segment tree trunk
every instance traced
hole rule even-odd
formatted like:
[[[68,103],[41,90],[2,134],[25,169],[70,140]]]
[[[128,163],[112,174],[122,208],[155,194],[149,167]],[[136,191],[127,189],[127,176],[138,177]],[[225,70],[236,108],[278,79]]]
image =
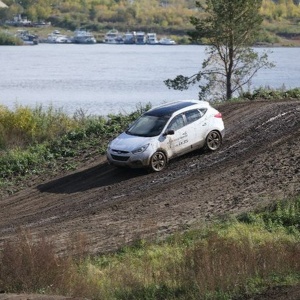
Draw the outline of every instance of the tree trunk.
[[[226,74],[226,100],[228,100],[232,98],[232,81],[231,83],[232,75],[233,66],[234,60],[233,58],[234,54],[234,50],[232,45],[228,50],[228,58],[229,62],[228,67]]]
[[[232,97],[231,81],[231,75],[228,71],[226,81],[226,100],[230,100]]]

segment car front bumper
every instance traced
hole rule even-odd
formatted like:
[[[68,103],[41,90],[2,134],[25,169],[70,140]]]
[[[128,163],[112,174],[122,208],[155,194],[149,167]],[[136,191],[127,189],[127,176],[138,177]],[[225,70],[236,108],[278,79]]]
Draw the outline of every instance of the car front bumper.
[[[122,167],[139,168],[145,168],[149,166],[150,154],[143,152],[144,153],[135,154],[129,153],[123,154],[119,153],[121,154],[111,153],[108,149],[107,154],[107,159],[109,163],[110,164],[116,166]]]

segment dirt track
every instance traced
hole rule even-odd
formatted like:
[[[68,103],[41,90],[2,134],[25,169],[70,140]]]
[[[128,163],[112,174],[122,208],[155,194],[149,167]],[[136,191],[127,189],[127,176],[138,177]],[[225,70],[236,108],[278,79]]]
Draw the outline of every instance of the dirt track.
[[[91,253],[100,253],[114,250],[136,239],[145,238],[150,239],[163,238],[175,231],[189,228],[216,216],[231,213],[239,213],[276,200],[300,195],[300,101],[236,103],[228,104],[219,107],[224,119],[226,130],[226,136],[221,150],[215,153],[199,151],[172,161],[166,170],[161,173],[148,173],[143,170],[121,170],[108,165],[104,157],[99,157],[96,163],[90,164],[75,172],[52,178],[41,178],[39,183],[16,194],[0,200],[0,247],[4,240],[14,237],[19,227],[27,228],[34,234],[54,237],[59,250],[63,252],[70,237],[80,235],[86,240],[87,249]]]

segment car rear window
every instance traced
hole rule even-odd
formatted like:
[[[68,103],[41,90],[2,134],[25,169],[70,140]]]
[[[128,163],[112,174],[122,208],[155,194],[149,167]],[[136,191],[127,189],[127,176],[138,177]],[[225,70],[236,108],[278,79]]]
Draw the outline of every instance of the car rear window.
[[[189,124],[201,118],[202,115],[199,110],[195,109],[196,110],[187,111],[185,114],[187,122],[187,124]]]

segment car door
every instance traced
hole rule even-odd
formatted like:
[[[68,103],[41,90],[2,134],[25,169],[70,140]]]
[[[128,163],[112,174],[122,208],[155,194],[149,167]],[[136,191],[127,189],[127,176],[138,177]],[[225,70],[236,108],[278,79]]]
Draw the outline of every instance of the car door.
[[[186,124],[187,131],[190,132],[190,140],[191,150],[203,146],[206,137],[209,129],[208,122],[206,114],[207,108],[202,108],[204,109],[195,109],[185,112]]]
[[[173,132],[173,134],[170,134],[166,135],[162,144],[164,145],[163,147],[167,152],[169,158],[175,157],[187,152],[190,146],[191,141],[190,134],[187,130],[186,125],[185,118],[183,114],[179,114],[172,119],[167,127],[166,132]]]

